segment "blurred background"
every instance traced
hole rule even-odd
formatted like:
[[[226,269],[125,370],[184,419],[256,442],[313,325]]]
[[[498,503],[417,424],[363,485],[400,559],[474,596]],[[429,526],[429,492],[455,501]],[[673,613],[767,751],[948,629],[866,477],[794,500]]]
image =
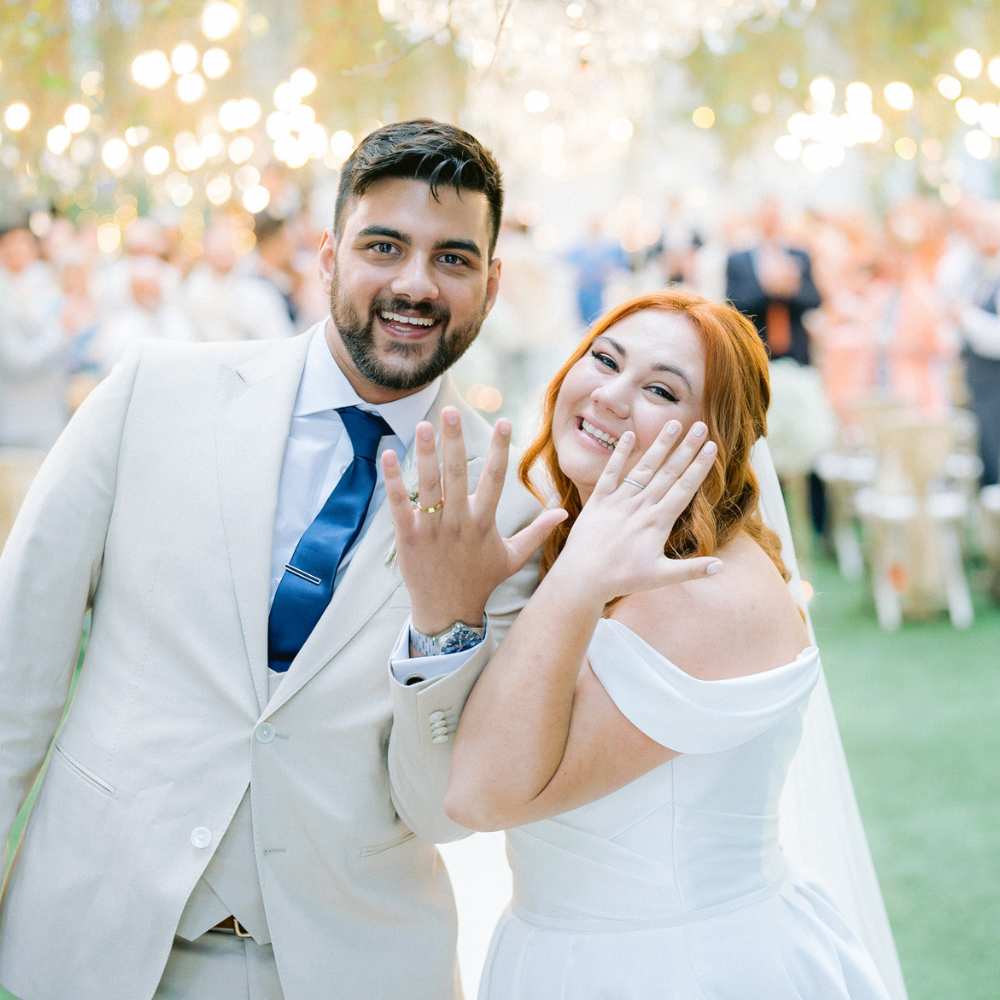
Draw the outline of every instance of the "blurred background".
[[[468,401],[490,418],[509,416],[522,443],[532,434],[544,383],[600,311],[632,294],[677,283],[732,302],[754,319],[773,356],[770,439],[785,491],[833,697],[912,999],[995,1000],[1000,994],[1000,864],[997,860],[1000,681],[1000,16],[985,0],[216,0],[6,0],[0,6],[0,541],[43,455],[79,404],[135,337],[199,341],[292,336],[328,313],[314,258],[320,236],[331,220],[339,168],[363,134],[384,122],[427,115],[464,125],[495,151],[506,173],[507,211],[498,251],[504,265],[500,300],[455,375]],[[486,938],[507,890],[499,837],[478,837],[447,851],[461,904],[463,973],[471,993]]]

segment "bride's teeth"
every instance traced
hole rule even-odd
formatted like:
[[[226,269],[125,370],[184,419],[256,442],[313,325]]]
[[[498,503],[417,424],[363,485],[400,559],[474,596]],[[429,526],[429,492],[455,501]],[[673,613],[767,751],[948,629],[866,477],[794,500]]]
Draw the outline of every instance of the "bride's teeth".
[[[585,420],[581,418],[581,429],[590,436],[598,441],[610,449],[614,450],[618,439],[599,429]]]
[[[434,325],[436,320],[419,317],[412,317],[392,312],[383,312],[380,317],[386,321],[394,322],[423,327],[429,327]]]

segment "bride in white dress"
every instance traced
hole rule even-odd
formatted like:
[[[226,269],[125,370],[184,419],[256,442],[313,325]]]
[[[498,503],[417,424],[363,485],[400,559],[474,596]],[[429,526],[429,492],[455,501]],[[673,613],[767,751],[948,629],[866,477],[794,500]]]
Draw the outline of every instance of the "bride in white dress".
[[[568,517],[547,540],[541,582],[479,680],[461,716],[446,807],[453,820],[476,830],[506,829],[515,894],[494,935],[480,990],[481,1000],[880,1000],[890,997],[874,962],[822,886],[799,880],[786,859],[779,834],[779,803],[811,693],[821,678],[819,655],[791,593],[778,538],[761,520],[750,451],[767,430],[768,374],[766,354],[752,326],[733,309],[673,291],[632,300],[600,320],[549,386],[542,432],[525,456],[522,473],[542,468]]]

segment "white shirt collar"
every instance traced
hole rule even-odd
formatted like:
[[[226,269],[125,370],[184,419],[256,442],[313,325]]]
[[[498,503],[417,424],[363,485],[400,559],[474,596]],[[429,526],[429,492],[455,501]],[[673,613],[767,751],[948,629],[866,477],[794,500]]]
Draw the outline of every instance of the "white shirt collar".
[[[297,417],[328,411],[347,406],[355,406],[382,416],[407,448],[412,444],[417,423],[426,417],[440,389],[441,377],[410,395],[388,403],[372,404],[361,399],[333,357],[326,342],[325,333],[326,321],[320,321],[313,330],[293,413]]]

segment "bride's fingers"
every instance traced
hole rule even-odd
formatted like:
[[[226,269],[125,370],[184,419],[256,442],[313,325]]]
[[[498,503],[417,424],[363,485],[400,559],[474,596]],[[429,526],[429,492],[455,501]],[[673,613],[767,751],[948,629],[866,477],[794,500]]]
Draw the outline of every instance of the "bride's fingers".
[[[697,420],[677,446],[656,471],[645,491],[647,499],[654,504],[661,501],[674,484],[689,466],[702,449],[706,441],[707,429],[703,422]]]
[[[594,495],[606,495],[613,491],[621,482],[626,462],[633,449],[635,442],[635,436],[633,432],[627,430],[619,439],[600,476],[594,490]]]
[[[628,478],[638,483],[646,484],[650,482],[657,471],[663,464],[675,446],[682,425],[676,420],[670,420],[663,427],[654,441],[629,472]]]
[[[670,486],[666,493],[655,505],[656,514],[661,519],[665,531],[669,533],[677,519],[689,505],[714,465],[718,449],[714,442],[707,442],[701,448],[682,473]]]
[[[664,560],[658,586],[664,586],[702,578],[706,576],[710,576],[722,571],[725,566],[722,561],[714,557],[699,557],[690,559]]]
[[[511,435],[511,425],[509,421],[502,419],[496,423],[485,465],[474,492],[471,503],[474,516],[490,524],[494,523],[497,509],[505,482],[508,464]]]

